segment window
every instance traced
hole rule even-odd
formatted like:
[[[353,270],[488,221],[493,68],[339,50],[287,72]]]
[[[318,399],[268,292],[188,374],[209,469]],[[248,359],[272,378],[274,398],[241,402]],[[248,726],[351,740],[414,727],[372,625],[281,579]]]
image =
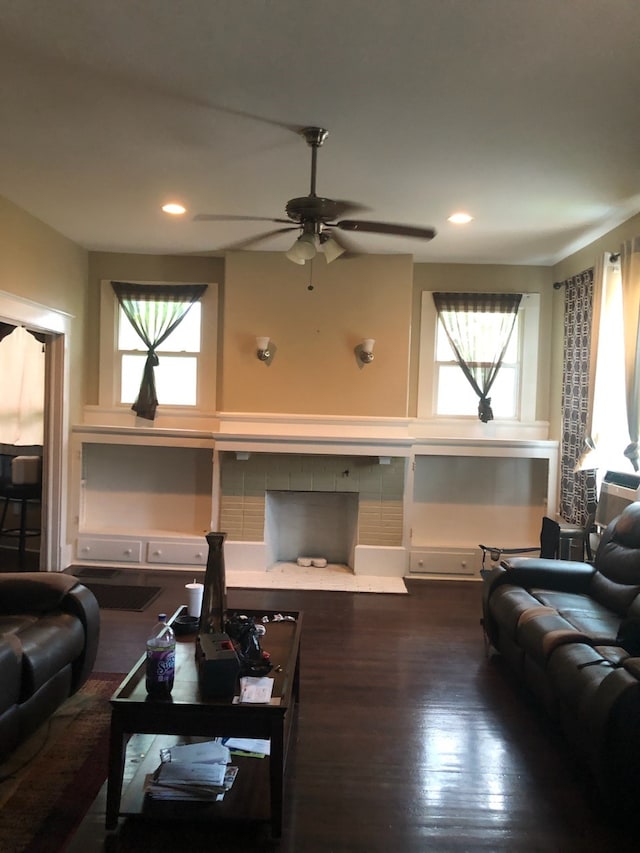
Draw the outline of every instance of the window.
[[[459,365],[440,319],[437,319],[435,374],[436,398],[436,415],[459,416],[477,415],[478,398]],[[518,397],[520,366],[519,360],[520,346],[520,317],[518,315],[502,364],[490,391],[491,406],[495,418],[516,418],[518,413]],[[466,327],[468,335],[476,341],[478,347],[473,360],[468,362],[470,368],[489,366],[493,359],[493,342],[499,330],[503,315],[489,313],[459,312],[459,322]]]
[[[446,418],[478,420],[478,399],[456,360],[443,327],[438,319],[431,292],[423,292],[420,346],[418,400],[418,417],[423,419]],[[495,419],[529,423],[535,421],[538,363],[538,340],[540,297],[538,293],[525,293],[522,298],[514,330],[501,367],[489,394]],[[473,364],[482,364],[490,358],[483,350],[483,343],[491,340],[496,314],[465,312],[465,320],[476,325],[478,347]]]
[[[169,411],[178,416],[215,411],[216,399],[217,297],[217,285],[210,283],[202,297],[193,303],[181,322],[157,348],[158,364],[154,369],[157,395],[160,408],[165,414]],[[129,411],[139,392],[141,379],[147,356],[146,347],[119,304],[110,281],[101,282],[100,364],[99,403],[101,408]]]
[[[199,302],[195,302],[178,326],[157,348],[159,361],[155,369],[156,389],[160,405],[197,406],[197,378],[201,339],[201,307]],[[122,308],[118,305],[118,334],[117,357],[119,364],[119,403],[132,404],[137,397],[147,356],[146,347],[126,316]]]

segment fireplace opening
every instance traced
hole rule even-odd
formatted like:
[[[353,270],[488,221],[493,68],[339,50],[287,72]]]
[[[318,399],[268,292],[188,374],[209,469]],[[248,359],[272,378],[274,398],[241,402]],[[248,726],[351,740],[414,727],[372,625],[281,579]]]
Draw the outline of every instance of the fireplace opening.
[[[324,558],[328,564],[343,565],[353,570],[357,535],[359,494],[350,492],[315,492],[268,490],[266,494],[265,515],[265,537],[266,553],[269,567],[281,562],[296,563],[299,557]]]

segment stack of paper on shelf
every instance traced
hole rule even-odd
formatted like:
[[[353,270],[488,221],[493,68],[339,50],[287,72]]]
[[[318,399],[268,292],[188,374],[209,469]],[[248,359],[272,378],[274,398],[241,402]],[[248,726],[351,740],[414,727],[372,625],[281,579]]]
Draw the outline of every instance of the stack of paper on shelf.
[[[198,801],[219,801],[230,788],[237,773],[237,767],[229,766],[230,750],[217,740],[208,742],[179,745],[161,750],[161,763],[153,775],[148,778],[145,790],[148,795],[155,799]]]

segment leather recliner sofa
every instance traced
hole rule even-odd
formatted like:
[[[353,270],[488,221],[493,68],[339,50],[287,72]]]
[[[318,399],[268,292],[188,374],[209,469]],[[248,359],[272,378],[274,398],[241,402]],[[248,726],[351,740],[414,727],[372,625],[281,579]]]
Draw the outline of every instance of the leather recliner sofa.
[[[97,653],[100,623],[99,609],[95,596],[73,576],[55,573],[0,573],[0,761],[4,759],[69,697],[82,686],[91,673]]]
[[[593,564],[560,560],[518,557],[502,561],[501,565],[483,573],[483,628],[490,644],[501,653],[554,719],[559,722],[565,735],[592,772],[606,803],[618,813],[634,816],[640,796],[640,502],[630,504],[603,532]]]

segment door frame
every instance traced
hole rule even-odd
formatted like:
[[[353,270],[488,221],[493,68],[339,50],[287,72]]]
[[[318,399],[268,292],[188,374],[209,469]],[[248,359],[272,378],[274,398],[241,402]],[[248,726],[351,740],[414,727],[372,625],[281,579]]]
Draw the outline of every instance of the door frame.
[[[43,457],[42,529],[41,540],[41,564],[46,570],[59,572],[66,568],[66,543],[69,446],[69,426],[68,395],[69,368],[68,347],[73,315],[28,299],[0,290],[0,320],[46,333],[49,337],[45,346],[44,450]]]

